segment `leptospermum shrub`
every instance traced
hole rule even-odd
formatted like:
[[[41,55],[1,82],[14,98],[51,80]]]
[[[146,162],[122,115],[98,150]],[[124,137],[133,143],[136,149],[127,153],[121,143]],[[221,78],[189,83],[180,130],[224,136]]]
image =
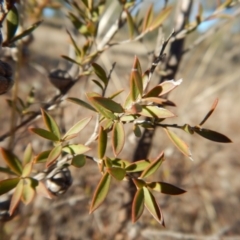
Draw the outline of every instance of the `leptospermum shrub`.
[[[106,91],[111,80],[111,73],[113,69],[104,70],[97,62],[98,57],[109,48],[117,44],[113,42],[114,36],[124,25],[128,23],[129,37],[128,41],[140,39],[149,32],[158,28],[170,14],[172,7],[166,7],[155,17],[152,5],[144,17],[139,19],[131,14],[136,6],[135,1],[119,1],[122,10],[115,24],[110,27],[107,37],[99,40],[98,29],[99,23],[102,18],[105,1],[94,2],[85,0],[79,3],[74,1],[66,1],[71,9],[67,15],[77,31],[85,37],[84,45],[79,45],[69,31],[67,33],[75,50],[76,58],[63,55],[62,57],[79,67],[79,75],[75,78],[68,75],[67,71],[59,70],[50,73],[49,79],[54,86],[59,89],[59,94],[55,96],[38,111],[32,112],[28,110],[35,99],[33,90],[25,100],[18,98],[8,101],[9,106],[16,110],[20,118],[25,112],[29,113],[20,124],[15,127],[14,135],[19,128],[25,127],[32,120],[41,115],[46,128],[39,128],[29,127],[28,130],[38,138],[39,137],[51,142],[52,147],[35,155],[30,142],[26,147],[22,156],[15,155],[13,149],[1,148],[1,154],[7,166],[0,167],[1,174],[5,174],[5,179],[0,181],[0,195],[10,195],[9,205],[1,219],[9,220],[16,210],[21,202],[28,204],[33,201],[36,193],[49,198],[63,194],[70,187],[72,180],[69,166],[73,166],[82,171],[88,161],[94,161],[98,167],[101,177],[93,194],[89,211],[93,212],[103,203],[108,194],[112,179],[123,181],[130,181],[136,186],[136,192],[132,202],[132,221],[136,222],[141,216],[145,207],[160,224],[164,225],[163,214],[152,192],[174,195],[183,194],[185,190],[166,182],[157,181],[152,183],[148,178],[157,171],[165,159],[163,150],[159,151],[158,157],[151,159],[140,159],[133,162],[129,159],[121,159],[119,155],[125,147],[125,125],[130,125],[132,130],[136,137],[141,137],[141,131],[145,128],[151,129],[158,127],[162,128],[175,146],[186,156],[191,159],[191,153],[187,144],[170,129],[176,128],[190,134],[197,134],[209,140],[224,143],[231,142],[229,138],[222,134],[202,127],[217,106],[217,99],[213,104],[211,108],[202,121],[194,126],[187,124],[182,125],[165,123],[166,119],[175,117],[174,113],[168,109],[168,106],[176,107],[174,103],[166,98],[169,93],[181,85],[182,80],[169,80],[150,88],[149,84],[152,79],[153,73],[158,63],[164,60],[164,48],[172,38],[174,33],[165,41],[159,55],[155,59],[149,69],[142,67],[137,57],[134,58],[129,80],[128,94],[125,89],[107,95]],[[62,98],[75,83],[83,76],[94,76],[93,82],[100,88],[98,92],[85,92],[86,100],[75,97],[70,97],[65,100],[77,105],[81,108],[86,108],[92,112],[91,116],[82,119],[65,132],[61,132],[57,122],[51,115],[50,108],[57,103],[61,102]],[[1,46],[8,47],[31,34],[33,30],[39,26],[41,22],[36,23],[17,35],[16,31],[19,25],[19,14],[13,0],[6,12],[7,35]],[[88,124],[93,118],[98,120],[88,141],[72,143],[74,138],[79,135],[84,128],[90,128]],[[88,155],[92,143],[97,141],[97,156]],[[122,102],[116,102],[116,97],[121,94],[127,98]],[[44,170],[36,172],[35,165],[42,164]],[[111,144],[112,152],[106,154],[106,146]],[[190,32],[200,23],[198,22],[186,31]],[[1,139],[2,140],[9,135],[5,134]]]

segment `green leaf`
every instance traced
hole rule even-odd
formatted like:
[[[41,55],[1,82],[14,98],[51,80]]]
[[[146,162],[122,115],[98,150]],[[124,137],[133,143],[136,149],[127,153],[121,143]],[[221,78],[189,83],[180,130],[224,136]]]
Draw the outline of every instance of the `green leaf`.
[[[39,182],[35,179],[27,178],[25,179],[24,179],[21,199],[24,204],[27,205],[32,202],[33,199],[35,195],[35,188],[37,187],[38,183]]]
[[[166,119],[164,118],[174,117],[175,115],[173,113],[166,109],[161,107],[155,106],[142,106],[142,110],[139,114],[146,117],[155,118]]]
[[[20,176],[22,173],[22,166],[21,162],[17,156],[10,151],[6,149],[2,148],[1,147],[1,151],[3,158],[7,165],[16,175]]]
[[[142,179],[132,178],[133,183],[134,183],[138,190],[139,189],[140,189],[144,187],[145,185],[146,187],[146,185],[145,181],[141,180]]]
[[[81,52],[76,43],[71,34],[68,30],[66,30],[68,35],[69,35],[71,41],[74,47],[75,51],[77,55],[77,56],[81,56]]]
[[[119,181],[123,180],[126,174],[126,173],[125,169],[123,169],[119,167],[110,167],[108,168],[107,169],[107,170],[115,179]]]
[[[19,23],[19,17],[17,8],[13,5],[9,12],[8,11],[7,18],[7,41],[11,40],[14,36],[17,30]]]
[[[154,97],[158,97],[160,93],[161,93],[163,89],[162,86],[158,85],[154,87],[146,93],[143,97],[144,98]]]
[[[39,154],[34,158],[34,162],[37,163],[41,163],[46,162],[51,151],[52,150],[48,150],[44,151]]]
[[[31,173],[33,166],[33,162],[30,162],[26,164],[23,169],[22,173],[22,177],[28,177]]]
[[[123,124],[120,122],[115,122],[113,126],[112,135],[112,144],[114,155],[116,156],[122,151],[125,141],[125,134]]]
[[[107,172],[105,172],[100,181],[94,193],[91,204],[90,209],[90,213],[91,213],[100,206],[105,199],[108,193],[110,185],[111,179],[111,175]]]
[[[98,158],[101,159],[104,157],[106,151],[107,143],[107,133],[103,128],[101,125],[99,129],[98,144]]]
[[[149,31],[153,31],[154,29],[159,27],[167,18],[171,12],[172,8],[173,7],[169,6],[165,8],[157,15],[157,16],[152,22],[148,28]]]
[[[212,114],[216,107],[218,103],[218,99],[216,99],[213,104],[210,110],[206,115],[199,125],[199,126],[203,125]]]
[[[144,203],[146,207],[151,214],[160,224],[164,226],[164,222],[162,214],[160,208],[157,203],[154,197],[150,191],[145,187],[143,187],[144,195]]]
[[[120,89],[122,90],[119,90],[115,92],[107,98],[112,99],[114,98],[120,94],[124,91],[124,89]]]
[[[23,161],[23,166],[24,166],[28,163],[32,161],[33,157],[32,147],[30,143],[29,143],[26,148],[24,152]]]
[[[141,137],[141,131],[140,127],[136,124],[134,124],[133,127],[133,131],[135,136],[137,137]]]
[[[139,61],[137,57],[135,57],[131,73],[130,80],[130,93],[131,99],[134,103],[138,98],[140,96],[142,96],[143,90],[143,84],[140,72],[140,65]]]
[[[151,189],[152,190],[166,194],[173,195],[177,195],[185,193],[186,191],[171,184],[163,182],[150,182],[152,183],[147,183],[147,187]]]
[[[0,172],[8,174],[15,175],[14,171],[13,173],[9,168],[0,167]]]
[[[86,162],[86,157],[84,155],[80,154],[75,156],[72,158],[71,166],[72,165],[75,167],[80,168],[84,166]]]
[[[141,178],[145,178],[151,175],[156,172],[164,160],[164,154],[162,151],[159,156],[153,161],[150,164],[142,173],[140,177]]]
[[[99,86],[102,91],[104,90],[104,88],[98,80],[93,80],[95,79],[91,80],[98,86]]]
[[[23,185],[23,181],[25,180],[21,179],[18,183],[14,192],[12,196],[9,210],[9,214],[12,215],[17,207],[20,201],[22,195]]]
[[[158,95],[160,96],[164,95],[168,93],[174,89],[182,83],[182,79],[175,81],[173,80],[165,81],[158,86],[161,86],[162,88],[161,93]]]
[[[2,195],[8,192],[14,188],[15,188],[18,183],[21,180],[18,178],[10,178],[12,179],[8,179],[0,181],[0,195]]]
[[[69,57],[65,55],[61,55],[61,57],[70,62],[78,65],[81,65],[81,62],[76,61],[76,60]]]
[[[129,172],[140,172],[145,170],[151,163],[149,160],[140,160],[138,161],[137,161],[133,163],[132,163],[125,168],[126,171]]]
[[[108,79],[105,71],[101,66],[96,63],[92,63],[92,66],[95,73],[104,84],[105,86],[106,87],[108,83]]]
[[[165,131],[170,139],[175,145],[184,155],[188,157],[192,160],[192,156],[189,148],[187,144],[182,140],[173,132],[168,129],[169,128],[164,128]]]
[[[51,150],[51,151],[48,157],[46,165],[48,167],[54,163],[60,155],[62,151],[62,147],[63,146],[59,145],[55,147]]]
[[[94,93],[87,93],[88,100],[89,100],[97,111],[103,116],[108,119],[114,120],[118,119],[117,118],[112,112],[108,110],[100,104],[94,100],[94,97],[96,97],[96,94]]]
[[[38,27],[42,22],[43,21],[39,21],[35,23],[30,27],[21,33],[15,36],[9,41],[3,43],[3,46],[8,46],[10,44],[14,43],[14,42],[23,38],[28,35]]]
[[[73,155],[76,154],[82,154],[90,150],[90,148],[89,147],[82,144],[70,144],[68,145],[63,147],[62,149],[63,151]]]
[[[92,98],[96,103],[100,105],[104,108],[112,112],[119,113],[123,113],[124,111],[123,107],[119,104],[112,100],[108,98],[100,97],[92,97]]]
[[[147,30],[152,21],[153,17],[153,5],[151,4],[149,8],[148,9],[148,10],[145,15],[142,26],[142,32],[148,31]]]
[[[54,134],[53,133],[41,128],[29,128],[29,132],[30,131],[38,135],[43,138],[53,141],[59,141],[59,138]]]
[[[127,16],[127,20],[129,35],[130,39],[133,39],[134,31],[134,23],[133,19],[131,15],[128,11],[128,10],[125,9],[125,12]]]
[[[198,126],[194,127],[193,126],[192,130],[201,136],[207,139],[215,142],[226,143],[231,143],[232,141],[226,136],[218,132],[203,128],[197,127]]]
[[[45,125],[49,131],[58,137],[58,140],[60,140],[61,136],[59,128],[57,124],[53,118],[43,109],[41,109],[42,115]]]
[[[68,140],[74,137],[76,137],[77,134],[84,129],[89,122],[90,122],[91,118],[92,117],[87,117],[85,118],[84,118],[78,122],[72,127],[68,130],[66,134],[64,135],[63,140]]]
[[[74,103],[84,107],[95,112],[97,111],[89,104],[85,102],[80,99],[74,98],[67,98],[66,100]]]
[[[135,223],[141,216],[143,212],[144,208],[144,195],[143,188],[139,188],[141,189],[138,189],[134,197],[132,205],[132,222]]]

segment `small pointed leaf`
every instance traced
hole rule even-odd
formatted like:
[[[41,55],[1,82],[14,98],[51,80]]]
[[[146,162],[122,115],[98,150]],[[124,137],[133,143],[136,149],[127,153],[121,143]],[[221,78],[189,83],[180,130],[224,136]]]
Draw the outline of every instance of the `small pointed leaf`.
[[[98,104],[102,106],[104,108],[112,112],[119,113],[123,113],[124,111],[123,107],[119,104],[112,100],[108,98],[100,97],[93,97],[92,99]]]
[[[98,80],[93,79],[92,81],[98,86],[99,86],[102,91],[104,90],[104,88]]]
[[[186,191],[171,184],[163,182],[152,182],[147,184],[147,187],[155,191],[160,192],[166,194],[173,195],[177,195],[185,193]]]
[[[199,125],[200,126],[204,124],[211,115],[215,109],[218,103],[218,99],[216,99],[213,104],[210,110],[206,115]]]
[[[80,168],[84,166],[86,162],[86,157],[84,155],[80,154],[75,156],[74,156],[72,160],[71,165],[73,165],[75,167]]]
[[[23,180],[23,186],[21,199],[24,204],[27,205],[31,202],[32,202],[33,199],[35,195],[35,190],[38,184],[38,181],[35,179],[27,178]]]
[[[165,81],[158,86],[161,86],[162,88],[162,90],[160,94],[158,95],[160,96],[164,95],[168,93],[174,89],[182,83],[182,79],[180,79],[176,81],[174,80]]]
[[[84,129],[89,122],[90,122],[91,118],[92,117],[88,117],[86,118],[85,118],[76,123],[73,127],[70,128],[64,136],[63,138],[64,140],[68,140],[70,138],[68,137],[74,136]]]
[[[9,214],[12,215],[17,207],[21,199],[23,187],[23,181],[25,180],[21,179],[18,183],[14,192],[12,196],[12,197],[9,210]]]
[[[137,221],[141,216],[143,212],[144,208],[144,195],[143,188],[139,188],[141,189],[138,189],[134,197],[132,205],[132,221],[133,223]]]
[[[39,154],[34,158],[34,162],[37,163],[41,163],[46,162],[51,151],[52,150],[48,150],[44,151]]]
[[[232,141],[226,136],[218,132],[203,128],[195,127],[193,128],[192,129],[192,130],[201,136],[207,139],[215,142],[226,143],[231,143]]]
[[[128,30],[130,39],[132,39],[134,34],[134,23],[133,19],[131,15],[128,11],[128,10],[125,9],[125,14],[126,12],[127,16]]]
[[[60,155],[62,151],[62,147],[63,146],[59,145],[55,147],[51,150],[51,151],[48,157],[46,165],[48,167],[54,163]]]
[[[100,79],[104,84],[106,87],[108,83],[108,79],[105,71],[101,66],[96,63],[92,63],[92,66],[95,73]]]
[[[151,163],[149,160],[140,160],[138,161],[137,161],[133,163],[132,163],[125,168],[126,171],[129,172],[140,172],[145,170]]]
[[[151,23],[153,18],[153,5],[151,4],[144,18],[142,28],[142,32],[145,32],[147,30]]]
[[[149,27],[148,26],[149,31],[153,31],[154,29],[159,27],[167,18],[171,12],[172,8],[171,6],[164,8],[152,22]]]
[[[73,155],[76,154],[82,154],[90,150],[90,148],[89,147],[82,144],[70,144],[62,148],[63,151]]]
[[[151,175],[156,172],[164,160],[164,156],[163,151],[155,160],[151,162],[149,166],[143,171],[140,177],[141,178],[145,178]]]
[[[48,190],[46,186],[43,182],[39,181],[38,182],[38,186],[37,184],[36,190],[37,194],[43,197],[45,197],[49,199],[52,199],[53,196],[52,195]]]
[[[164,222],[162,214],[160,208],[157,203],[154,197],[150,191],[149,191],[147,187],[143,187],[144,195],[144,203],[146,207],[151,214],[160,224],[164,226]]]
[[[19,17],[17,8],[13,5],[13,6],[10,10],[7,15],[7,41],[11,40],[14,36],[17,30],[19,23]]]
[[[67,98],[66,100],[74,103],[84,107],[95,112],[97,111],[89,104],[85,102],[80,99],[74,98]]]
[[[22,173],[22,177],[28,177],[31,173],[33,166],[33,162],[30,162],[26,164],[23,169]]]
[[[175,145],[184,155],[188,157],[192,160],[192,156],[189,148],[187,144],[182,140],[173,132],[168,129],[169,128],[164,128],[165,131],[170,139]]]
[[[41,128],[29,128],[29,132],[30,131],[34,133],[43,138],[53,141],[59,141],[59,138],[53,133]]]
[[[28,163],[32,161],[33,157],[32,147],[30,143],[29,143],[26,148],[24,152],[23,162],[23,166],[24,166]]]
[[[122,151],[125,141],[125,134],[123,124],[120,122],[115,122],[113,126],[112,140],[112,144],[114,155],[116,156]]]
[[[108,193],[110,185],[111,179],[111,175],[107,172],[105,172],[100,181],[94,193],[92,200],[90,209],[90,213],[91,213],[100,206],[105,199]]]
[[[17,186],[17,185],[20,180],[19,178],[9,178],[11,179],[7,179],[0,181],[0,195],[2,195],[8,192]]]
[[[20,176],[22,173],[22,166],[21,162],[17,156],[10,151],[6,149],[2,148],[1,147],[1,152],[4,160],[9,168],[16,174]]]
[[[107,170],[115,179],[119,181],[123,180],[126,174],[126,173],[125,169],[123,169],[119,167],[109,167]]]
[[[44,109],[41,109],[42,115],[45,125],[49,131],[58,137],[59,140],[61,136],[59,128],[57,124],[51,115],[47,113]]]
[[[161,107],[155,106],[142,106],[142,111],[138,113],[140,114],[140,115],[152,118],[158,118],[163,119],[171,117],[174,117],[175,115],[173,113],[166,109]]]
[[[139,126],[140,125],[134,124],[133,127],[133,132],[136,137],[141,137],[141,130]]]
[[[107,143],[107,132],[102,128],[104,127],[100,126],[98,140],[98,158],[101,159],[104,157],[106,151]]]

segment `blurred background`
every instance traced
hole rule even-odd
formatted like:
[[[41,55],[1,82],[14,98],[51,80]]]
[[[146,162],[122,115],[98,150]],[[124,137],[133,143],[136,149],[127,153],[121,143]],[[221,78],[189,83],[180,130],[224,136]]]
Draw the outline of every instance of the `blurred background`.
[[[172,123],[197,125],[209,110],[215,99],[220,99],[217,108],[205,124],[204,127],[223,133],[234,142],[230,144],[223,144],[212,142],[195,135],[189,135],[180,131],[174,131],[190,146],[194,161],[189,160],[176,149],[160,128],[156,133],[150,155],[153,159],[161,150],[165,152],[166,160],[159,170],[150,180],[159,180],[169,182],[184,189],[188,192],[179,196],[171,196],[160,194],[155,195],[161,207],[165,219],[166,229],[159,225],[146,210],[137,223],[133,224],[126,219],[126,207],[130,200],[127,183],[114,183],[104,204],[92,214],[88,214],[89,204],[100,175],[96,164],[90,162],[82,169],[71,168],[73,183],[71,187],[63,196],[50,200],[37,197],[33,203],[28,206],[20,206],[19,213],[12,221],[1,223],[0,240],[34,239],[38,240],[45,239],[58,240],[77,239],[141,239],[240,239],[240,181],[239,177],[240,167],[240,122],[239,94],[240,90],[240,3],[232,7],[221,13],[221,17],[201,23],[197,30],[186,37],[185,48],[194,47],[184,54],[176,79],[183,79],[183,83],[169,95],[169,99],[176,103],[177,108],[171,109],[178,117],[167,122]],[[19,82],[19,96],[25,98],[33,86],[35,89],[36,101],[33,107],[37,109],[41,103],[46,102],[56,93],[56,89],[50,83],[47,76],[52,69],[59,68],[68,69],[71,65],[60,57],[68,54],[71,50],[66,29],[73,31],[71,24],[66,17],[68,6],[64,1],[51,1],[54,5],[41,8],[39,2],[26,0],[26,25],[40,19],[45,20],[33,34],[33,40],[23,52]],[[141,42],[131,42],[113,47],[104,52],[98,61],[108,72],[115,61],[117,63],[113,73],[109,92],[128,88],[128,80],[135,55],[139,57],[143,71],[150,67],[151,60],[149,53],[155,50],[157,38],[157,31],[148,34]],[[54,115],[62,128],[67,129],[84,116],[91,116],[91,113],[67,101],[60,109],[55,110]],[[19,131],[14,152],[21,154],[30,140],[36,153],[47,149],[47,143],[23,130]],[[190,21],[194,21],[200,2],[203,7],[203,16],[208,18],[222,1],[200,1],[194,1]],[[9,108],[5,100],[11,97],[10,93],[0,96],[1,105],[0,112],[1,135],[10,127],[8,121],[10,114]],[[91,82],[82,79],[70,91],[68,96],[72,97],[85,98],[85,91],[94,91],[95,86]],[[107,25],[103,26],[103,34],[116,19],[120,10],[119,1],[108,1],[106,11],[111,8],[112,14]],[[132,137],[129,130],[129,136],[121,158],[131,159],[138,139]],[[173,29],[175,8],[178,1],[168,1],[174,8],[168,20],[164,22],[163,31],[166,39]],[[147,7],[152,3],[157,13],[165,1],[155,1],[139,1],[140,14],[145,14]],[[116,35],[115,41],[128,39],[127,26]],[[7,58],[13,66],[17,63],[12,59],[14,52],[4,53],[2,58]],[[80,135],[81,141],[87,138],[92,130],[88,128]],[[158,82],[160,69],[154,75],[154,83]],[[42,120],[30,124],[32,126],[41,126]],[[2,148],[6,145],[7,140],[0,143]],[[97,153],[93,144],[91,154]],[[194,46],[197,40],[201,38],[205,39]],[[0,173],[0,179],[5,178],[4,174]],[[79,43],[83,40],[78,36]],[[65,8],[59,8],[63,3]],[[4,163],[0,157],[0,164]],[[93,127],[94,123],[88,125]]]

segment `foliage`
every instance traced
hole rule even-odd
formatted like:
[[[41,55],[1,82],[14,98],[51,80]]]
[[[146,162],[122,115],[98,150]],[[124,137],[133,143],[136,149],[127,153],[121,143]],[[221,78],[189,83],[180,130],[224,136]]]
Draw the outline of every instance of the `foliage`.
[[[46,187],[44,179],[51,179],[55,184],[56,168],[58,172],[71,166],[82,168],[88,160],[93,161],[98,165],[99,171],[102,176],[93,194],[90,209],[90,214],[94,211],[103,203],[109,191],[112,179],[119,181],[129,181],[134,184],[136,191],[132,204],[132,221],[136,222],[141,216],[145,207],[160,224],[164,225],[163,214],[153,194],[154,191],[160,193],[174,195],[182,194],[186,191],[172,184],[159,181],[147,181],[160,168],[165,159],[163,150],[155,159],[139,159],[133,162],[131,160],[121,159],[121,153],[125,146],[126,135],[125,130],[125,125],[131,125],[133,134],[137,137],[141,137],[142,129],[162,128],[172,142],[183,154],[191,159],[191,153],[188,145],[170,128],[176,128],[184,131],[189,134],[196,133],[202,137],[212,141],[225,143],[232,142],[229,138],[222,134],[202,127],[217,106],[217,100],[201,122],[195,126],[164,123],[166,119],[177,117],[168,106],[175,107],[174,103],[167,99],[167,95],[181,84],[182,80],[168,80],[150,88],[149,85],[156,65],[164,59],[164,50],[169,41],[177,35],[173,32],[163,45],[162,50],[152,63],[149,69],[143,70],[137,55],[134,59],[129,79],[129,92],[123,102],[117,102],[116,97],[123,93],[125,89],[108,95],[106,91],[111,80],[111,73],[113,69],[106,71],[97,62],[99,56],[110,47],[129,41],[141,40],[145,35],[161,26],[168,17],[172,9],[171,6],[163,8],[155,17],[153,7],[150,6],[145,16],[139,19],[137,14],[133,15],[136,5],[135,1],[118,1],[122,9],[120,15],[112,29],[112,33],[110,37],[99,40],[99,24],[104,14],[105,1],[68,1],[69,8],[68,17],[76,31],[85,37],[85,43],[79,44],[75,39],[71,32],[67,31],[76,55],[75,59],[62,54],[62,58],[78,66],[80,74],[75,78],[69,78],[64,75],[49,75],[50,80],[61,92],[48,103],[42,106],[41,112],[31,111],[30,107],[35,98],[33,88],[25,100],[18,97],[13,100],[7,100],[9,105],[18,115],[20,119],[26,118],[19,126],[15,127],[14,134],[32,120],[41,115],[45,128],[29,127],[28,130],[32,133],[51,142],[52,147],[35,155],[30,142],[27,146],[21,159],[13,153],[13,149],[0,148],[6,167],[0,167],[0,172],[7,174],[12,177],[0,181],[0,195],[11,192],[12,196],[9,213],[13,214],[21,200],[25,204],[32,202],[36,193],[49,197],[56,195],[50,187]],[[95,75],[93,81],[100,90],[96,92],[86,92],[86,100],[75,97],[70,97],[66,100],[92,111],[92,116],[83,118],[72,126],[66,133],[61,132],[57,122],[49,112],[52,106],[58,104],[62,98],[81,77]],[[13,4],[9,10],[6,19],[7,35],[1,46],[9,47],[29,35],[40,25],[41,21],[38,21],[20,33],[16,32],[20,24],[18,8]],[[84,128],[88,128],[92,117],[98,118],[92,135],[87,143],[72,143],[72,141]],[[125,25],[128,27],[129,39],[123,42],[113,42],[114,35]],[[189,34],[200,24],[202,17],[197,15],[197,21],[186,26],[185,34]],[[86,155],[93,141],[97,141],[98,157]],[[34,168],[38,164],[45,164],[45,169],[39,172]],[[108,143],[112,148],[112,154],[106,151]]]

